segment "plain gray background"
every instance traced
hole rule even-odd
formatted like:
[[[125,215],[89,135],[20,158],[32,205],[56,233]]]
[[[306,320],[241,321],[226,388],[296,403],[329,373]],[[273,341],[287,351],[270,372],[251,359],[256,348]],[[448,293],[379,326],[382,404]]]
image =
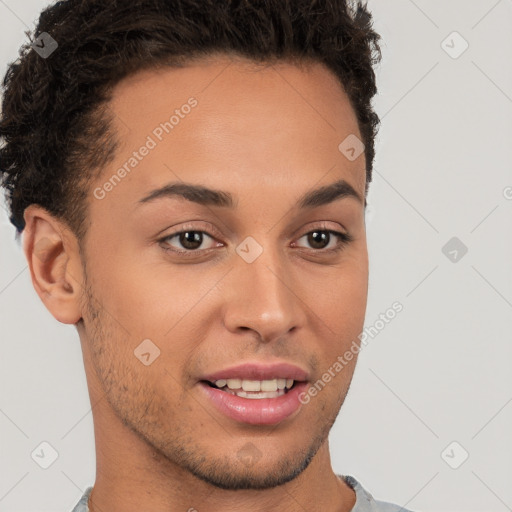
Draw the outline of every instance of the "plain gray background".
[[[349,394],[330,436],[335,472],[354,475],[376,498],[394,502],[420,512],[500,512],[512,509],[512,350],[511,346],[512,308],[512,0],[369,0],[377,31],[382,35],[383,60],[378,69],[379,96],[374,103],[382,123],[377,141],[374,179],[368,199],[367,223],[370,257],[370,285],[366,324],[370,326],[397,300],[405,308],[363,348]],[[94,484],[95,466],[93,426],[78,336],[74,327],[58,324],[43,306],[32,287],[24,256],[14,237],[14,231],[3,209],[0,213],[0,512],[70,511],[88,485]],[[0,69],[2,76],[45,2],[41,0],[0,0]],[[48,442],[59,455],[51,466],[43,470],[30,455]]]

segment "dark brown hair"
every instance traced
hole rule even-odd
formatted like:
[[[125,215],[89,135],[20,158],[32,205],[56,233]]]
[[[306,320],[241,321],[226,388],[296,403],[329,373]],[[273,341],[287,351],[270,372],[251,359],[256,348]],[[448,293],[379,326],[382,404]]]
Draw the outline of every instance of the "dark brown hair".
[[[365,4],[348,0],[62,0],[47,8],[41,13],[36,29],[26,33],[30,41],[22,46],[18,59],[10,64],[3,81],[2,113],[0,119],[0,174],[10,209],[10,219],[20,234],[24,227],[23,213],[28,204],[37,203],[67,223],[80,240],[87,231],[86,201],[92,176],[113,159],[118,143],[112,129],[108,105],[109,93],[120,80],[137,71],[163,65],[180,66],[195,58],[221,53],[242,56],[261,63],[285,60],[296,62],[318,61],[322,63],[336,75],[345,89],[357,117],[365,149],[367,187],[371,180],[375,137],[380,120],[371,107],[371,99],[377,92],[373,67],[380,59],[379,36],[372,28],[372,18]],[[48,33],[59,46],[45,58],[33,46],[42,33]]]

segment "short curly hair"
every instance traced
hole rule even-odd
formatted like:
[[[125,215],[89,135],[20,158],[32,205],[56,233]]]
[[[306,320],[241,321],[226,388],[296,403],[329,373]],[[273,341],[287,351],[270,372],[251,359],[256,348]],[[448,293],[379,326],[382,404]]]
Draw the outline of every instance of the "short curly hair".
[[[364,3],[347,0],[61,0],[46,8],[41,14],[35,30],[25,32],[29,39],[20,49],[18,59],[10,64],[3,81],[3,95],[0,122],[0,175],[10,210],[10,220],[20,235],[25,226],[23,214],[26,207],[35,202],[67,224],[81,241],[87,231],[87,199],[93,175],[112,160],[119,143],[113,130],[108,104],[113,87],[127,76],[140,70],[166,66],[184,66],[193,59],[220,53],[245,57],[261,63],[283,60],[298,63],[312,61],[321,62],[336,75],[347,94],[356,115],[365,148],[366,168],[366,191],[371,180],[374,155],[374,141],[380,120],[370,103],[377,90],[373,65],[380,61],[379,35],[373,30],[372,17]],[[43,33],[49,34],[59,45],[48,57],[43,59],[34,47]]]

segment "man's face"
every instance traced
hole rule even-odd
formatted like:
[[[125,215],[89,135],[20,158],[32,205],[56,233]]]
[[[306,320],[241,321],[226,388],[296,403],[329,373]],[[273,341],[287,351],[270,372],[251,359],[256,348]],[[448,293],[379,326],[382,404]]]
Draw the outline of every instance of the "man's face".
[[[114,125],[122,143],[115,160],[92,186],[89,203],[91,223],[85,245],[87,284],[94,299],[84,298],[82,340],[92,402],[104,395],[118,420],[138,435],[160,458],[221,488],[268,488],[288,481],[303,471],[326,438],[349,389],[356,357],[340,371],[306,405],[297,400],[297,389],[307,390],[348,350],[363,328],[367,294],[368,266],[364,213],[365,166],[364,154],[351,160],[337,148],[350,134],[361,138],[353,108],[333,75],[318,63],[303,70],[284,63],[257,70],[243,62],[217,58],[184,68],[144,72],[119,84],[109,108],[115,115]],[[303,371],[302,382],[278,398],[241,398],[208,385],[206,377],[246,362],[264,367],[260,379],[247,368],[226,375],[226,379],[258,380],[289,377],[293,370],[283,366],[265,373],[270,364],[287,363]],[[231,194],[233,205],[203,204],[172,194],[154,194],[153,200],[141,200],[170,183],[194,184]],[[361,198],[346,194],[324,204],[301,207],[300,201],[307,193],[344,179]],[[350,243],[328,231],[350,234]]]

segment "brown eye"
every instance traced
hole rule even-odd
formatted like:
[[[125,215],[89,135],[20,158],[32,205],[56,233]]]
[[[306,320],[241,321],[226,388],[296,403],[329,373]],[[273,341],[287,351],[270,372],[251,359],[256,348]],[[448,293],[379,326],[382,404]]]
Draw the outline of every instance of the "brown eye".
[[[160,241],[167,246],[167,250],[178,252],[190,252],[204,250],[214,247],[203,246],[207,239],[214,240],[210,235],[203,231],[197,230],[185,230],[167,236]],[[171,243],[174,239],[176,242]]]
[[[328,252],[341,250],[345,245],[353,240],[351,236],[347,233],[343,233],[331,230],[317,229],[316,230],[309,232],[302,236],[299,240],[305,238],[308,246],[312,250],[322,252]]]
[[[197,231],[186,231],[178,234],[178,239],[181,245],[186,249],[194,250],[199,248],[203,241],[203,237],[201,232]]]
[[[307,234],[308,239],[308,243],[310,243],[311,247],[315,249],[324,249],[329,242],[331,237],[331,233],[326,231],[314,231]]]

